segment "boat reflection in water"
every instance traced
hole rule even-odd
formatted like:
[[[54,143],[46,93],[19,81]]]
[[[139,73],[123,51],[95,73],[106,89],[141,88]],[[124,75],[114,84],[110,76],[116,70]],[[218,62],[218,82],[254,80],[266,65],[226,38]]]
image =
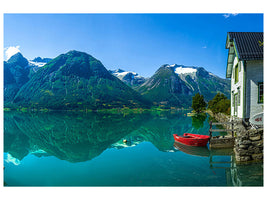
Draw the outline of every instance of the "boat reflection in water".
[[[206,147],[208,146],[199,146],[201,147],[194,146],[190,146],[186,145],[176,142],[174,142],[174,145],[173,145],[176,150],[179,150],[187,154],[193,155],[195,156],[208,157],[210,156],[210,152],[208,148]]]
[[[215,176],[218,171],[223,170],[225,171],[226,183],[227,186],[262,186],[258,183],[263,183],[263,163],[236,163],[235,160],[233,150],[232,148],[218,149],[208,149],[208,146],[202,147],[190,146],[186,145],[176,142],[174,142],[173,146],[176,151],[180,151],[185,153],[189,155],[203,157],[208,157],[209,167]]]
[[[176,113],[166,113],[162,114],[154,113],[132,114],[127,115],[117,114],[58,112],[38,113],[4,112],[4,181],[6,186],[234,186],[263,185],[263,164],[259,164],[242,166],[235,163],[232,151],[207,149],[207,146],[203,147],[186,146],[178,143],[174,143],[173,134],[179,134],[188,132],[196,134],[202,134],[208,131],[209,127],[208,119],[198,126],[195,119],[195,123],[181,111]]]

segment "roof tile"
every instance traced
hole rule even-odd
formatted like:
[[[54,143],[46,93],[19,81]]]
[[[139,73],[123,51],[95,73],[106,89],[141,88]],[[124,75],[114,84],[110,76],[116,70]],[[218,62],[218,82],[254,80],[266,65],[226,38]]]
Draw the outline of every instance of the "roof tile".
[[[239,59],[242,60],[258,60],[263,59],[263,32],[228,32],[230,39],[234,41],[239,55]]]

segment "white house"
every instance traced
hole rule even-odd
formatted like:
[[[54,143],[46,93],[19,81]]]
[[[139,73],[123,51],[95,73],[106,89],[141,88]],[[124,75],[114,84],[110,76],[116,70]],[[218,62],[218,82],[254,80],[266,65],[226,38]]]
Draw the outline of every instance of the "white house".
[[[252,117],[256,114],[263,112],[263,69],[263,32],[230,32],[227,34],[226,49],[229,49],[228,54],[227,69],[226,74],[226,78],[231,78],[231,116],[234,116],[244,120],[247,120]]]

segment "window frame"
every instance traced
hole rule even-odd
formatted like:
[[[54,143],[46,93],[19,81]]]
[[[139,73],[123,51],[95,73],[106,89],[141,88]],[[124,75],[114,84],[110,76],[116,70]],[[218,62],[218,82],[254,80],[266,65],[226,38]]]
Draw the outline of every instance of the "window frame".
[[[264,99],[264,87],[263,89],[264,85],[263,82],[258,82],[258,103],[261,104],[263,103]],[[262,94],[259,93],[263,92],[262,93]],[[261,88],[262,85],[262,90]]]
[[[240,106],[240,102],[242,101],[240,101],[241,97],[240,88],[239,86],[237,89],[237,106]]]
[[[238,83],[239,79],[239,64],[238,62],[235,66],[234,71],[234,82],[235,84]]]
[[[232,92],[232,107],[236,106],[235,105],[235,94],[236,93]]]

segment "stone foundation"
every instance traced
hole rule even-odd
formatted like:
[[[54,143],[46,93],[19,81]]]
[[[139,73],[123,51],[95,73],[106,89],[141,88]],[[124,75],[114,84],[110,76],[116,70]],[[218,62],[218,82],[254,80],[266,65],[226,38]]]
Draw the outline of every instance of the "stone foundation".
[[[209,144],[210,148],[233,148],[234,146],[235,140],[231,136],[229,137],[215,136],[217,137],[212,137],[210,140]]]
[[[258,161],[263,160],[263,130],[262,128],[260,129],[240,130],[236,132],[235,146],[234,149],[236,160],[236,161],[240,162],[247,161]]]
[[[245,128],[240,120],[236,119],[231,119],[231,117],[221,113],[215,114],[209,112],[209,114],[215,118],[218,122],[228,122],[232,120],[237,123],[234,127],[235,130],[236,128],[235,135],[234,147],[235,157],[237,162],[258,161],[262,161],[263,159],[263,128],[257,129],[250,127]],[[230,129],[231,129],[230,125],[225,125],[225,128]]]

